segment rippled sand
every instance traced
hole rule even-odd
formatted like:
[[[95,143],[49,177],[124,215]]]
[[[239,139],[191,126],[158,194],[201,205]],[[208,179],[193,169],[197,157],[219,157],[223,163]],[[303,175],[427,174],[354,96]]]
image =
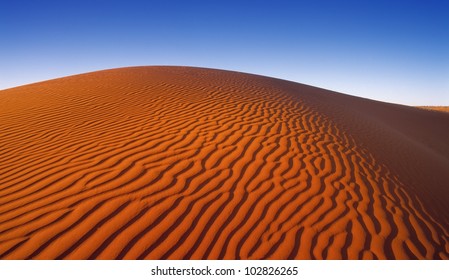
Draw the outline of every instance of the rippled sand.
[[[0,91],[0,259],[415,259],[447,259],[449,254],[449,114],[368,100],[282,80],[230,71],[183,67],[136,67],[102,71],[67,77]]]

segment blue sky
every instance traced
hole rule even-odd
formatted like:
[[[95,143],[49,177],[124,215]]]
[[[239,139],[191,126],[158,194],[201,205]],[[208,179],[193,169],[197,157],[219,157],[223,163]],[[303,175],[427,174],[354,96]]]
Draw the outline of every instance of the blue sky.
[[[286,1],[232,1],[131,1],[82,0],[70,1],[38,1],[12,0],[0,2],[0,89],[75,74],[117,67],[141,65],[188,65],[241,71],[282,78],[376,100],[412,105],[449,105],[449,0],[398,1],[310,0]]]

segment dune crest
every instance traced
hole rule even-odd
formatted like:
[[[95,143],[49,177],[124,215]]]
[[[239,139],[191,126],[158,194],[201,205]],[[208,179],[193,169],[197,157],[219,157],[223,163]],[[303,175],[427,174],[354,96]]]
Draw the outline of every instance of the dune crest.
[[[368,100],[282,80],[236,72],[188,67],[131,67],[83,74],[0,91],[0,259],[449,259],[449,114]]]

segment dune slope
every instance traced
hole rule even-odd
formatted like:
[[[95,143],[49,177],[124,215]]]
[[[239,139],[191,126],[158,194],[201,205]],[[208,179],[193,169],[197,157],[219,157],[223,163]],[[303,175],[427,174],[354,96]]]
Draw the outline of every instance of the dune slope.
[[[449,114],[368,100],[282,80],[228,71],[183,67],[133,67],[83,74],[0,91],[0,259],[448,259],[449,254]]]

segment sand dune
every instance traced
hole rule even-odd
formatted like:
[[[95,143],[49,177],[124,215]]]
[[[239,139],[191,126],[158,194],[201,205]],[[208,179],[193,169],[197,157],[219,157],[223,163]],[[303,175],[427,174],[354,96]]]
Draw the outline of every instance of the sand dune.
[[[265,77],[228,71],[183,67],[134,67],[83,74],[0,91],[0,259],[449,259],[449,114],[363,99],[291,82]]]

